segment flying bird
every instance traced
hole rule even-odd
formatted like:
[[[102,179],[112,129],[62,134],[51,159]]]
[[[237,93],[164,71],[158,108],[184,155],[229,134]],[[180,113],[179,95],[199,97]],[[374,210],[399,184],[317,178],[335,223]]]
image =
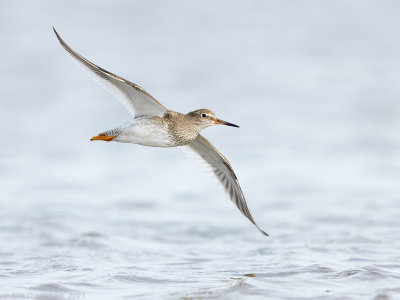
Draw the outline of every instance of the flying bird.
[[[159,147],[170,147],[183,146],[187,147],[198,155],[211,169],[232,201],[241,212],[245,216],[253,223],[262,234],[269,236],[255,222],[247,206],[245,198],[233,169],[227,159],[204,137],[199,133],[205,128],[218,124],[236,127],[240,126],[218,119],[213,111],[206,109],[200,109],[184,114],[170,110],[165,107],[141,87],[96,65],[83,57],[67,45],[53,27],[56,36],[63,48],[85,69],[91,73],[95,79],[99,83],[119,99],[132,115],[133,119],[128,123],[94,136],[91,140],[96,140],[138,144],[146,146]]]

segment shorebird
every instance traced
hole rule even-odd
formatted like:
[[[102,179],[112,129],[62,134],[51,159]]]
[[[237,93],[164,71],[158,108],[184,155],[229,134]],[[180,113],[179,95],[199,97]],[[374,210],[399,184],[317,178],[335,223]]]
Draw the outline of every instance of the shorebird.
[[[54,28],[56,36],[63,48],[85,69],[93,75],[94,79],[120,100],[134,117],[129,123],[96,135],[91,140],[97,140],[139,144],[144,146],[161,147],[168,147],[185,146],[197,154],[211,169],[232,201],[238,208],[257,228],[263,235],[269,236],[255,222],[249,210],[237,178],[228,160],[204,137],[200,133],[203,129],[217,124],[221,124],[234,127],[240,126],[218,119],[213,111],[206,109],[200,109],[184,114],[170,110],[165,107],[141,87],[94,64],[76,52],[66,44]]]

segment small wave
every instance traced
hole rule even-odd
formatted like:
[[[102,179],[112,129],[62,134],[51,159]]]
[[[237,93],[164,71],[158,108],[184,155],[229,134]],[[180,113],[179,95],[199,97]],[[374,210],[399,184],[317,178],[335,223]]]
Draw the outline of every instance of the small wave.
[[[111,276],[111,279],[118,281],[126,282],[147,283],[158,283],[162,284],[171,283],[190,283],[194,281],[186,280],[174,280],[162,278],[152,277],[134,274],[132,273],[121,272]]]
[[[43,292],[54,293],[59,293],[66,292],[64,293],[74,292],[78,292],[78,291],[71,289],[59,284],[53,283],[47,283],[49,284],[44,284],[29,288],[32,290]]]
[[[399,275],[398,274],[394,274],[383,269],[379,268],[375,266],[364,266],[364,267],[348,269],[342,271],[329,274],[326,275],[325,278],[336,279],[346,278],[353,277],[364,280],[372,280],[381,279],[389,277],[399,277]]]

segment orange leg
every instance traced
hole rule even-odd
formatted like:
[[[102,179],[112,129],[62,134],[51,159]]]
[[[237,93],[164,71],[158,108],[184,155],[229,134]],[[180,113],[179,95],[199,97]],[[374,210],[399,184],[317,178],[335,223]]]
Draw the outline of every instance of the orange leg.
[[[91,141],[96,140],[101,140],[109,142],[114,140],[117,136],[116,135],[114,136],[109,136],[102,134],[100,134],[91,138]]]

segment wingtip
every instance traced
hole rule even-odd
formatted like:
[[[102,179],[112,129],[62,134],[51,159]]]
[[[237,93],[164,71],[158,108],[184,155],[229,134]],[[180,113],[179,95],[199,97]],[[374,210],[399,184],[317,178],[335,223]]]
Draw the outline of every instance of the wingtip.
[[[257,228],[263,235],[268,236],[270,235],[267,233],[255,224],[253,225],[256,225]]]
[[[52,27],[55,34],[58,39],[60,39],[60,37],[54,26]]]
[[[63,41],[58,33],[54,27],[55,26],[52,27],[55,34],[58,40],[62,45],[63,43]]]

